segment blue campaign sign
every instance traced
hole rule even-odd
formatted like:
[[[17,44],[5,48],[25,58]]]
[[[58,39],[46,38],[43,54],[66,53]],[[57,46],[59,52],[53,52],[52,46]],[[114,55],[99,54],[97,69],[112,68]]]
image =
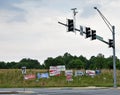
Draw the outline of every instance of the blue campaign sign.
[[[41,78],[49,78],[49,74],[47,73],[41,73]]]
[[[41,76],[40,73],[37,73],[37,77],[39,80]]]
[[[95,72],[97,75],[101,73],[101,70],[95,70]]]
[[[38,73],[37,72],[37,77],[38,79],[43,78],[49,78],[49,74],[47,73],[40,73],[42,74]]]

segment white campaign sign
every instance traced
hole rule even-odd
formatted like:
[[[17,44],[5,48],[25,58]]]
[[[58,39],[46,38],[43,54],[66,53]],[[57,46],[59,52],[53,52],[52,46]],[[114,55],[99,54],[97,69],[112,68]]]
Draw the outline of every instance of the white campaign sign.
[[[57,70],[61,71],[65,71],[66,70],[65,65],[59,65],[58,67],[57,65]]]
[[[65,73],[66,76],[69,75],[73,76],[73,70],[66,70]]]
[[[50,74],[50,76],[55,76],[60,75],[60,72],[57,68],[57,66],[50,66],[49,72]]]
[[[86,70],[86,74],[92,76],[96,75],[95,74],[95,71],[93,70]]]

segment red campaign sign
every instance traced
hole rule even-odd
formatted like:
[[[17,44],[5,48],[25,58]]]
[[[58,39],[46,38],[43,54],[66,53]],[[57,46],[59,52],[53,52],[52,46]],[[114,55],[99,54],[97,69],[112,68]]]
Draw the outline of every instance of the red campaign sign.
[[[51,76],[60,76],[60,72],[57,68],[57,66],[50,66],[50,71],[49,69],[50,75]]]
[[[71,75],[67,75],[66,78],[67,81],[72,81],[73,80]]]
[[[95,71],[93,70],[86,70],[86,74],[91,76],[95,75]]]
[[[50,70],[49,73],[50,71],[50,76],[60,76],[60,71],[54,70]]]
[[[29,74],[31,75],[26,75],[25,74],[24,79],[28,80],[26,79],[35,79],[37,77],[33,74]]]

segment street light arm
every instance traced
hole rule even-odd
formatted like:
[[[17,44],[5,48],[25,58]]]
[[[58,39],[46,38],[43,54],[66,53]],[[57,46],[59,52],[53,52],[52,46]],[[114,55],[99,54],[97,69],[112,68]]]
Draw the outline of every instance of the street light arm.
[[[112,33],[113,31],[112,30],[112,26],[105,16],[103,15],[97,7],[94,7],[95,11],[96,9],[100,15],[107,26],[109,28]]]

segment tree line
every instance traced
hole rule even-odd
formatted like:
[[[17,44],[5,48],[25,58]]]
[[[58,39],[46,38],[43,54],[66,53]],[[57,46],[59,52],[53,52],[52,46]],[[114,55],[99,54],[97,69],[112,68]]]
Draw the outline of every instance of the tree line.
[[[108,56],[110,57],[104,58],[106,57],[102,54],[101,53],[96,56],[92,56],[90,57],[92,58],[88,59],[85,57],[81,55],[79,56],[74,56],[67,52],[62,56],[58,56],[54,58],[53,57],[49,57],[45,60],[43,64],[39,64],[41,63],[37,60],[35,60],[28,58],[24,58],[18,62],[2,62],[1,60],[0,65],[0,69],[21,69],[21,67],[26,66],[27,69],[49,69],[49,65],[50,66],[65,65],[67,69],[113,69],[113,56]],[[120,58],[119,60],[116,56],[116,68],[120,70]]]

